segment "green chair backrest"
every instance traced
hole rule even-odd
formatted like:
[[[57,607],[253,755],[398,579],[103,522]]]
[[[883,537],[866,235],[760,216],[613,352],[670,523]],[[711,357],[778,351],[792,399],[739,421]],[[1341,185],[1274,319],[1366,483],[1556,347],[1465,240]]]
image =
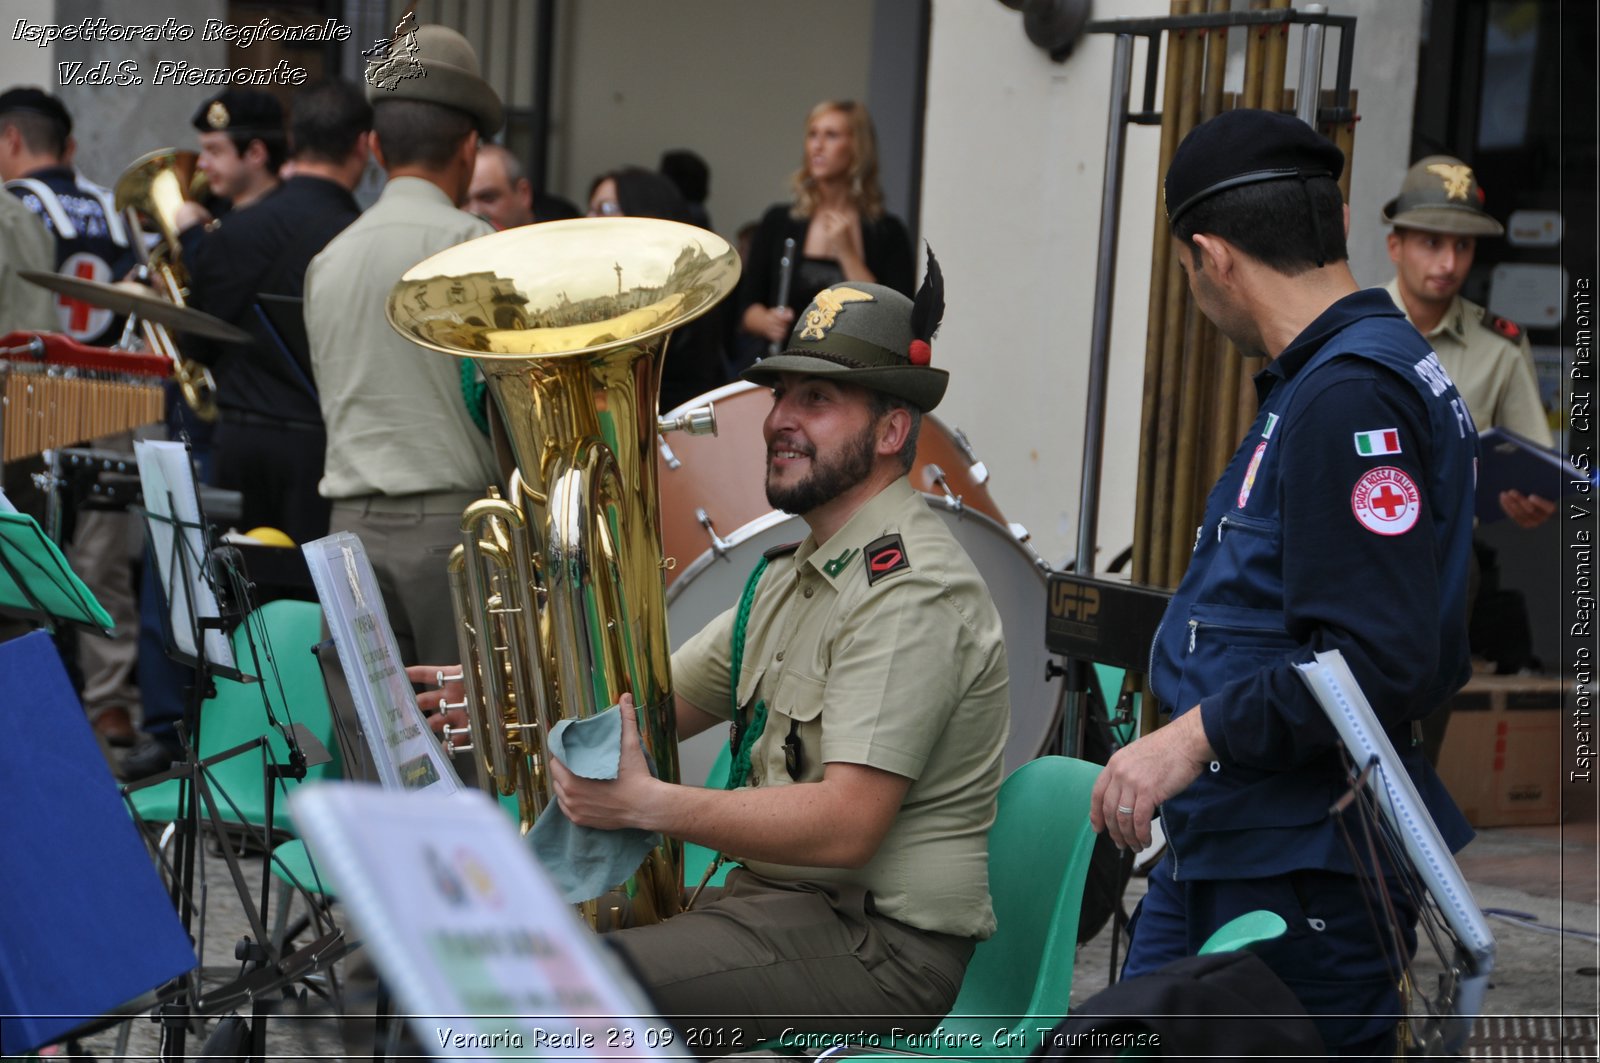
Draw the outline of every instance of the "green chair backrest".
[[[1263,942],[1275,939],[1287,931],[1287,923],[1280,915],[1270,910],[1260,909],[1244,913],[1215,930],[1200,947],[1197,955],[1204,955],[1248,949]]]
[[[1078,920],[1094,837],[1088,818],[1090,797],[1100,766],[1060,756],[1045,756],[1020,766],[1002,783],[997,815],[989,836],[989,886],[999,927],[994,935],[977,946],[950,1015],[940,1024],[944,1032],[977,1035],[979,1048],[964,1046],[942,1053],[973,1057],[1017,1054],[1026,1039],[1007,1044],[995,1031],[1030,1032],[1037,1026],[1052,1026],[1067,1014],[1077,942]]]
[[[684,881],[686,891],[691,895],[699,885],[716,857],[715,851],[699,845],[685,842],[683,848]],[[710,768],[703,785],[710,789],[724,789],[731,768],[731,748],[725,740]],[[725,862],[706,883],[711,886],[721,886],[732,866]]]
[[[339,778],[340,756],[321,673],[312,649],[321,639],[321,608],[313,602],[278,600],[263,604],[247,618],[260,658],[261,682],[248,684],[222,679],[216,680],[216,695],[203,704],[199,753],[203,759],[266,734],[273,763],[287,763],[287,745],[279,731],[269,726],[262,699],[264,693],[279,724],[300,723],[333,753],[332,761],[308,769],[307,779]],[[265,826],[262,753],[259,749],[219,762],[210,769],[220,817],[225,821]],[[178,786],[175,780],[134,793],[132,801],[141,820],[167,822],[178,815]],[[294,829],[287,812],[286,791],[299,783],[287,779],[274,796],[273,827],[292,834]],[[243,624],[233,633],[232,642],[240,670],[253,674],[257,668]],[[271,662],[275,660],[282,689],[274,677]]]

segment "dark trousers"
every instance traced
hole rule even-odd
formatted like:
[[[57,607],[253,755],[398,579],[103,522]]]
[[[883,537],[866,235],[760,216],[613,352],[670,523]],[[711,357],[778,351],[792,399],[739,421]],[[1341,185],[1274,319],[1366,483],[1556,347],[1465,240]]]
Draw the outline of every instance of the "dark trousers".
[[[298,545],[328,535],[332,502],[317,493],[324,469],[326,436],[322,426],[295,422],[269,423],[267,419],[223,410],[216,432],[215,486],[242,492],[242,509],[239,525],[241,532],[264,526],[279,529]]]
[[[776,1039],[781,1049],[810,1046],[803,1034],[931,1031],[953,1004],[975,941],[921,930],[877,914],[866,891],[856,887],[774,882],[737,867],[719,894],[708,889],[694,909],[655,925],[612,932],[603,938],[627,959],[661,1014],[692,1042],[682,1047],[703,1058],[732,1055]]]
[[[1130,928],[1132,939],[1123,972],[1124,979],[1149,973],[1172,961],[1195,954],[1212,932],[1240,914],[1259,909],[1275,911],[1289,926],[1282,938],[1252,947],[1297,997],[1311,1017],[1330,1052],[1339,1055],[1393,1058],[1400,1005],[1398,987],[1401,959],[1395,955],[1392,930],[1375,928],[1368,906],[1382,918],[1382,909],[1374,898],[1362,899],[1377,883],[1338,873],[1308,870],[1266,879],[1174,881],[1171,850],[1149,874],[1149,891],[1136,910]],[[1416,951],[1416,911],[1407,898],[1391,890],[1407,959]]]

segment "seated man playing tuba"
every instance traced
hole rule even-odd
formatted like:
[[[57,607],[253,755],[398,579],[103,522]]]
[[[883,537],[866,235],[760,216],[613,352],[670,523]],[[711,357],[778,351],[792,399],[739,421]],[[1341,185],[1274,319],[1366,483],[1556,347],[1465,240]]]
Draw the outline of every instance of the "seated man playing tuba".
[[[1009,713],[1006,657],[1000,619],[973,562],[908,481],[922,414],[941,400],[949,374],[927,364],[943,301],[937,264],[930,259],[930,278],[914,302],[881,284],[845,283],[824,290],[800,318],[785,350],[744,374],[774,391],[765,427],[767,496],[773,507],[802,516],[811,531],[802,542],[768,551],[741,600],[672,656],[678,735],[683,739],[728,720],[733,726],[735,790],[711,790],[653,778],[637,743],[625,742],[617,779],[589,781],[551,763],[554,795],[572,822],[599,829],[642,828],[707,846],[738,862],[721,890],[707,890],[690,910],[660,923],[608,933],[668,1019],[715,1022],[721,1049],[739,1052],[793,1027],[821,1033],[932,1029],[953,1003],[973,948],[995,930],[987,879],[987,832],[994,820]],[[632,698],[622,697],[624,727],[637,727]]]

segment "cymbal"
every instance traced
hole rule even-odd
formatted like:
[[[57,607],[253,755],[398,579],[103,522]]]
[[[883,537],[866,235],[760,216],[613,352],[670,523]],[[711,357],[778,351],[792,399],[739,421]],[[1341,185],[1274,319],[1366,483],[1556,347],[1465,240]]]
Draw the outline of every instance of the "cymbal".
[[[251,342],[250,334],[212,315],[173,303],[143,285],[128,280],[111,284],[44,271],[18,270],[17,275],[30,282],[97,307],[109,309],[119,314],[137,314],[143,319],[175,330],[230,343],[242,344]]]

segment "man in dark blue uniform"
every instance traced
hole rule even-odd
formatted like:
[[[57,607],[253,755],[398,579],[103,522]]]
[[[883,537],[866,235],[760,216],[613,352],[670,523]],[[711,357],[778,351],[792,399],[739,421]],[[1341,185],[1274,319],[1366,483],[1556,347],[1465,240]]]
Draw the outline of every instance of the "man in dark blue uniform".
[[[1306,1006],[1332,1052],[1393,1054],[1397,971],[1415,947],[1415,909],[1404,893],[1347,848],[1330,807],[1347,786],[1335,731],[1292,668],[1318,651],[1341,650],[1451,848],[1459,848],[1472,834],[1412,739],[1413,725],[1442,703],[1469,675],[1464,602],[1470,545],[1476,435],[1470,416],[1434,353],[1380,289],[1359,290],[1345,262],[1345,214],[1336,183],[1344,156],[1305,124],[1283,115],[1242,109],[1197,126],[1180,147],[1166,175],[1165,200],[1178,256],[1197,306],[1242,348],[1271,359],[1256,378],[1261,411],[1209,497],[1193,556],[1155,639],[1152,690],[1173,712],[1172,722],[1115,754],[1097,784],[1090,818],[1121,847],[1146,848],[1158,809],[1170,845],[1135,916],[1125,976],[1141,975],[1195,951],[1213,930],[1244,911],[1265,907],[1284,915],[1290,930],[1259,952]],[[1392,931],[1378,932],[1362,896],[1386,885],[1408,956],[1395,957]]]

